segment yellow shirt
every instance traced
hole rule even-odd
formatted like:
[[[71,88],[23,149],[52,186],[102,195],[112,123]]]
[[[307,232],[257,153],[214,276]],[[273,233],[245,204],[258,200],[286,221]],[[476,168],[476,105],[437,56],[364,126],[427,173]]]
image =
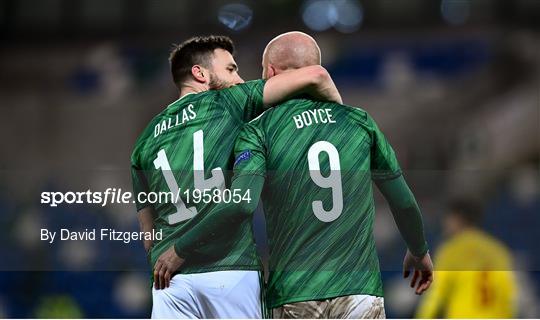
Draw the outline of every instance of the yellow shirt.
[[[416,318],[515,318],[516,285],[512,268],[511,254],[504,244],[486,233],[475,229],[470,229],[451,238],[439,248],[434,261],[435,270],[433,283],[417,312]]]

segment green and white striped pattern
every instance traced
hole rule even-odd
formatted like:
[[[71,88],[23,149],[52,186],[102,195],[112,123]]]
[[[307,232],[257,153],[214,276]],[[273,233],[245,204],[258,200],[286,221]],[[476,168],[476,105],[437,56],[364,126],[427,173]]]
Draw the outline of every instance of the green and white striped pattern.
[[[240,161],[235,166],[235,177],[246,174],[266,175],[266,180],[262,197],[266,218],[270,249],[269,278],[267,291],[268,305],[272,308],[288,303],[321,299],[354,294],[383,295],[378,259],[372,232],[374,217],[374,204],[371,179],[383,179],[399,176],[401,172],[393,150],[371,117],[361,109],[332,103],[318,102],[305,99],[294,99],[270,110],[244,127],[238,138],[234,151],[237,156],[249,150],[249,159]],[[311,116],[310,125],[301,127],[298,116]],[[314,207],[317,201],[322,202],[323,211]],[[314,145],[324,152],[313,152]]]

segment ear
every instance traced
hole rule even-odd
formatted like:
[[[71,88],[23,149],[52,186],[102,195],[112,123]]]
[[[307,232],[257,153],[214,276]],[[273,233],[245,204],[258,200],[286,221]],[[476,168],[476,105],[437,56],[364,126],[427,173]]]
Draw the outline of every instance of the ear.
[[[199,65],[194,65],[193,67],[192,65],[191,71],[193,78],[198,82],[202,83],[206,83],[208,80],[208,71]]]
[[[271,64],[269,64],[267,70],[267,79],[268,79],[276,75],[277,75],[276,68]]]

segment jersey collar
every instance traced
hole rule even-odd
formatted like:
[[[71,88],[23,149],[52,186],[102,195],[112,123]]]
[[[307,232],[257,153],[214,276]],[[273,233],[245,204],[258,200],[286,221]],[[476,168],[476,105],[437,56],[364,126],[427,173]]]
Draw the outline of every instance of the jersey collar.
[[[173,102],[168,105],[169,106],[170,106],[180,101],[187,96],[194,94],[196,94],[196,92],[191,92],[187,93],[182,96]]]

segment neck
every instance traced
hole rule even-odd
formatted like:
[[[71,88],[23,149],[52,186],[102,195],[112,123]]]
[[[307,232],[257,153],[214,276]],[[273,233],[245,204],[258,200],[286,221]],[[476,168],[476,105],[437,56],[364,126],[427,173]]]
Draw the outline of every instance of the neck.
[[[194,93],[198,93],[202,92],[207,91],[209,90],[206,84],[196,83],[184,83],[181,87],[179,93],[180,97],[182,97],[186,95],[187,94]]]
[[[464,225],[462,226],[450,233],[451,238],[452,237],[457,235],[462,234],[466,232],[478,230],[474,225]]]
[[[463,227],[463,231],[473,231],[478,230],[478,227],[475,225],[467,225]]]

